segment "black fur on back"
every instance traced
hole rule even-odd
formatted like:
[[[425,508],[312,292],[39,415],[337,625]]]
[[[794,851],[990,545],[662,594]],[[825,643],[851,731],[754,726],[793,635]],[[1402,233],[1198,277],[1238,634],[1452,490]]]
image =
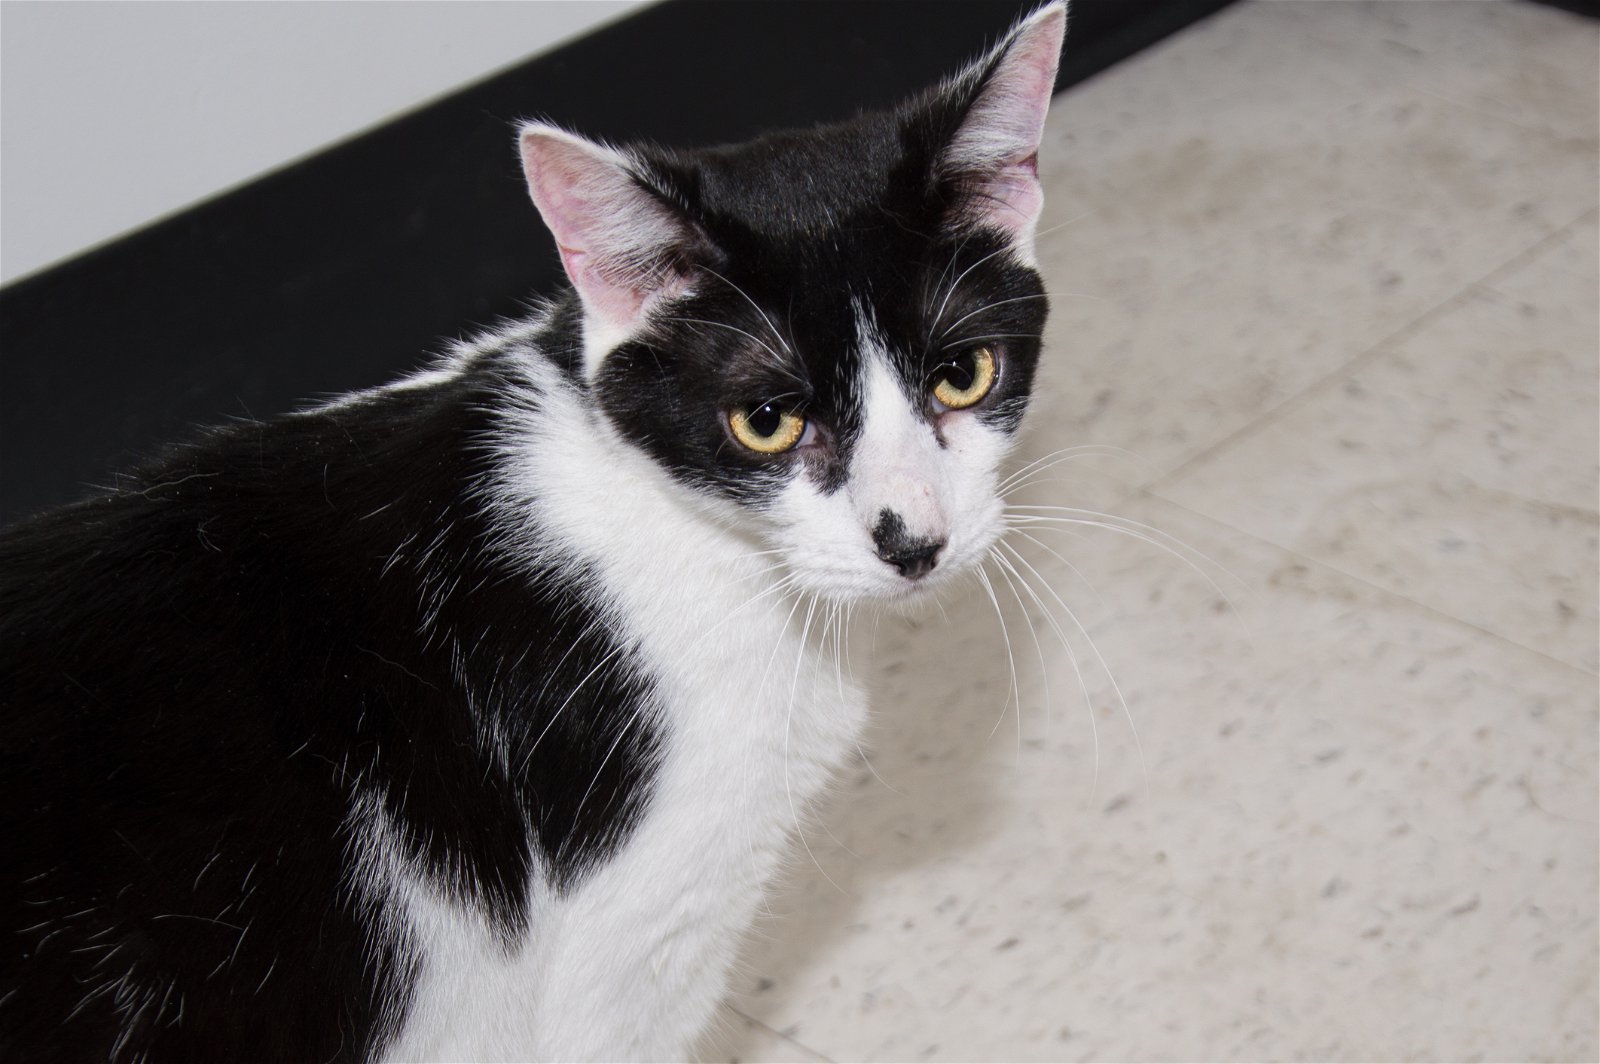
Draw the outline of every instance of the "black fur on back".
[[[566,885],[618,843],[642,807],[656,738],[648,721],[630,719],[651,688],[612,644],[578,570],[529,571],[511,564],[480,509],[502,372],[493,355],[450,384],[217,431],[122,481],[117,490],[13,528],[0,537],[0,687],[0,804],[5,820],[0,897],[10,929],[1,966],[0,1053],[8,1059],[323,1060],[360,1058],[402,1010],[409,961],[404,944],[375,933],[352,878],[352,806],[360,792],[378,797],[406,843],[461,894],[485,907],[509,936],[523,924],[526,881],[535,864]]]

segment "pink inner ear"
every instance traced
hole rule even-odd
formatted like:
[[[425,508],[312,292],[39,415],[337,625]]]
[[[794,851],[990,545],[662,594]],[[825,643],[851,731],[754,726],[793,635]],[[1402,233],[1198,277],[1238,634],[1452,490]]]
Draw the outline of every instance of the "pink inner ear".
[[[1021,235],[1034,223],[1043,208],[1043,190],[1032,158],[1024,164],[1007,166],[982,182],[976,213],[984,222]]]
[[[525,175],[531,196],[558,244],[564,266],[574,285],[580,282],[582,271],[579,264],[589,255],[599,239],[592,207],[580,190],[595,183],[590,176],[601,161],[588,156],[574,145],[547,135],[524,136],[521,147]]]
[[[563,267],[569,279],[576,283],[583,270],[583,264],[587,256],[585,252],[558,243],[558,248]]]
[[[1064,8],[1054,5],[1035,16],[1019,29],[995,64],[984,87],[950,145],[944,163],[966,181],[971,194],[961,213],[967,221],[993,226],[1026,238],[1042,209],[1043,197],[1037,166],[1038,149],[1053,88],[1065,23]]]
[[[610,325],[627,328],[637,321],[646,303],[674,281],[657,267],[673,244],[681,240],[684,232],[648,194],[638,187],[620,155],[559,131],[532,126],[524,131],[520,148],[530,195],[556,240],[564,269],[589,311]]]
[[[1019,161],[1032,163],[1036,169],[1037,151],[1053,91],[1060,53],[1064,16],[1057,12],[1054,16],[1035,26],[1016,44],[1003,62],[1004,95],[1017,109],[1017,123],[1021,130],[1027,130],[1021,139],[1030,142],[1027,159]]]
[[[585,301],[601,318],[614,324],[623,325],[637,318],[645,301],[644,297],[628,286],[612,284],[590,265],[594,258],[587,252],[558,243],[558,249],[565,272]]]

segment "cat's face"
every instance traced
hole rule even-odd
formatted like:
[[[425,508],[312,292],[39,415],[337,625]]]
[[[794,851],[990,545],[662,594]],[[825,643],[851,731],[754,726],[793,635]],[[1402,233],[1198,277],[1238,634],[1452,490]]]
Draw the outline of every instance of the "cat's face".
[[[729,258],[695,292],[664,311],[661,324],[610,352],[595,378],[601,402],[620,431],[695,489],[739,506],[805,589],[836,598],[897,597],[935,586],[983,555],[1000,529],[996,473],[1029,398],[1046,306],[1037,274],[996,238],[944,233],[930,238],[890,225],[865,226],[813,257],[780,254],[767,270]]]
[[[1030,397],[1046,304],[1031,249],[1040,196],[1034,161],[1060,45],[1063,12],[1055,6],[1024,22],[1006,43],[952,84],[897,112],[711,151],[617,153],[538,125],[524,131],[523,154],[534,198],[550,224],[585,309],[585,371],[611,427],[775,551],[800,589],[838,600],[908,597],[939,585],[984,557],[1001,528],[998,471]]]

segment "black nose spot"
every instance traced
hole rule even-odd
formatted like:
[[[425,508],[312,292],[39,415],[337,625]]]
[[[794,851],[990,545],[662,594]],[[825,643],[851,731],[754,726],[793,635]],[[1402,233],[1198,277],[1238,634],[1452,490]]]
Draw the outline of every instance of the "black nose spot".
[[[880,555],[906,539],[904,522],[897,513],[885,508],[880,510],[877,522],[872,532],[872,537]]]
[[[907,535],[903,520],[893,511],[882,509],[872,537],[879,557],[909,579],[916,580],[933,570],[937,564],[937,556],[945,544],[939,540],[913,539]]]

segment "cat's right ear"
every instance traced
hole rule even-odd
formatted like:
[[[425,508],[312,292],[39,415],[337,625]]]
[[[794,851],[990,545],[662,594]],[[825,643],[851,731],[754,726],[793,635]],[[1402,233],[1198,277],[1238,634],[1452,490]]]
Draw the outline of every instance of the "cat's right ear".
[[[955,215],[959,223],[994,228],[1010,236],[1025,259],[1032,259],[1034,229],[1043,204],[1043,188],[1038,175],[1037,157],[1062,51],[1067,9],[1066,0],[1054,0],[1021,21],[995,51],[965,72],[950,90],[964,108],[964,116],[945,149],[938,169],[963,190]]]
[[[633,332],[653,304],[683,293],[689,285],[689,262],[694,249],[704,244],[692,223],[641,180],[632,161],[622,153],[542,123],[528,123],[520,131],[520,154],[530,195],[557,243],[563,266],[592,320],[611,341]]]

